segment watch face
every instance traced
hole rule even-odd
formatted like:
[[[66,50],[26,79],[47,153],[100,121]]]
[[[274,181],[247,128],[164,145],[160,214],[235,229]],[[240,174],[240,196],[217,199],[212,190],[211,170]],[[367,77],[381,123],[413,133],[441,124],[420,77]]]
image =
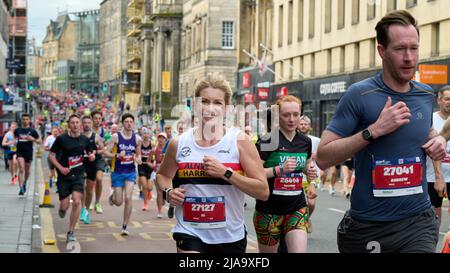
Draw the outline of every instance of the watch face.
[[[230,178],[232,175],[232,171],[228,170],[227,170],[224,175],[226,178]]]
[[[371,140],[372,138],[372,137],[369,130],[367,130],[367,129],[363,131],[363,138],[366,140]]]

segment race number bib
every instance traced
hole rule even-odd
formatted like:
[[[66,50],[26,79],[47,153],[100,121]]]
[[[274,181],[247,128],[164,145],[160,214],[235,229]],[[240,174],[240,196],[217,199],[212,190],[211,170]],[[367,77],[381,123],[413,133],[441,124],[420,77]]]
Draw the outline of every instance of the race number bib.
[[[125,156],[121,158],[121,165],[125,165],[134,164],[134,155],[132,154],[130,155],[125,155]]]
[[[69,165],[69,169],[73,169],[78,167],[82,165],[83,163],[83,156],[81,155],[77,156],[73,156],[68,158]]]
[[[275,195],[289,196],[293,196],[300,195],[302,192],[302,187],[303,177],[302,173],[292,173],[282,177],[276,177],[274,180],[274,185],[272,193]]]
[[[17,151],[17,147],[16,146],[12,146],[10,149],[11,152],[16,152]]]
[[[18,141],[21,142],[28,142],[28,135],[22,134],[20,136],[19,134]]]
[[[395,159],[387,159],[375,158],[372,163],[372,167],[373,193],[375,197],[392,197],[405,196],[423,193],[422,182],[422,178],[423,170],[422,163],[419,157],[413,157],[415,158]]]
[[[222,228],[226,227],[225,206],[225,200],[223,195],[219,197],[186,197],[183,204],[183,216],[184,222],[194,228],[199,229],[209,229]]]

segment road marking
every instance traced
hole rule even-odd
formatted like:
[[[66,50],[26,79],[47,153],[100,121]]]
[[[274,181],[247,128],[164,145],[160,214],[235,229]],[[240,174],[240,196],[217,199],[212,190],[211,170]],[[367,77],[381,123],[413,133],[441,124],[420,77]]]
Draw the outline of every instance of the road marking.
[[[46,240],[53,240],[56,242],[56,236],[53,223],[53,219],[49,208],[40,208],[41,231],[41,248],[43,253],[61,253],[56,243],[54,245],[45,245],[43,242]],[[44,181],[42,165],[41,160],[39,160],[37,171],[37,177],[38,181]],[[39,197],[44,196],[45,188],[44,183],[39,183]]]
[[[328,210],[335,212],[342,213],[340,214],[345,214],[345,211],[333,208],[328,208]]]

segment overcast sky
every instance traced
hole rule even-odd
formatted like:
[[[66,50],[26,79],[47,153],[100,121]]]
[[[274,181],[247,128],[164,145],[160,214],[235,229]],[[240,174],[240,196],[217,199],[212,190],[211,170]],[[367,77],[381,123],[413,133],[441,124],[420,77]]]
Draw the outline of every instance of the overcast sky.
[[[75,12],[94,9],[99,9],[102,0],[28,0],[28,38],[30,39],[34,36],[37,42],[37,45],[41,45],[46,33],[46,29],[49,24],[50,19],[55,20],[58,14],[58,10],[63,11],[67,10],[70,12]]]

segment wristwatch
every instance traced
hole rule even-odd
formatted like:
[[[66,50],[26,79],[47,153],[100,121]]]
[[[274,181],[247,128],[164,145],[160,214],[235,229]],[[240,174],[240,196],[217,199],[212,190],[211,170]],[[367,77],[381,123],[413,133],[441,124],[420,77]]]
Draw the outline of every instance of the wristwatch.
[[[371,142],[375,140],[373,137],[373,136],[370,130],[368,129],[370,128],[366,128],[366,129],[362,131],[362,135],[364,139],[365,140]]]
[[[228,168],[225,173],[224,176],[226,179],[227,181],[233,174],[233,170],[230,168]]]
[[[169,196],[169,192],[174,189],[170,188],[166,188],[162,191],[163,195],[163,199],[168,202],[169,202],[168,198]]]

